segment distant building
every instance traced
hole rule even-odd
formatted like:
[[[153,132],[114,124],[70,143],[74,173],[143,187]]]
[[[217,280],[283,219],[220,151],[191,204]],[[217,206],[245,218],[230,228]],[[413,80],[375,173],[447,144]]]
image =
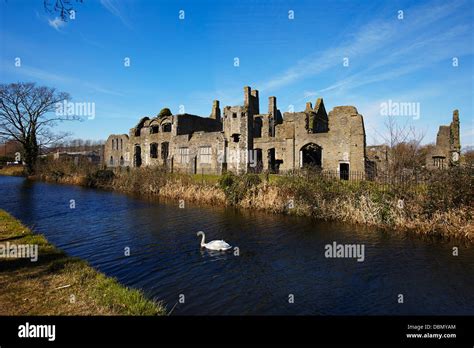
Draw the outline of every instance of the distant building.
[[[88,151],[68,152],[64,151],[62,152],[58,151],[53,153],[53,158],[54,160],[63,159],[67,158],[75,161],[75,163],[79,163],[79,161],[84,160],[89,162],[93,164],[101,164],[102,162],[100,151]]]
[[[15,158],[17,153],[21,153],[22,149],[22,144],[15,140],[10,140],[0,144],[0,157],[4,157],[13,159]]]

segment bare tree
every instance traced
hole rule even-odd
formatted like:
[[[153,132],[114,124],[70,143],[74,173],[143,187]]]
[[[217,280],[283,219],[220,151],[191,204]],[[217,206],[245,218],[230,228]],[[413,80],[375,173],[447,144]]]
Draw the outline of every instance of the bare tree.
[[[38,87],[33,83],[0,84],[0,137],[8,139],[14,139],[21,143],[23,150],[23,160],[26,165],[27,173],[33,174],[35,170],[36,161],[42,147],[46,147],[69,135],[65,133],[58,134],[53,132],[52,128],[59,122],[67,120],[78,120],[78,117],[54,113],[56,103],[71,99],[68,93],[58,92],[53,88],[45,87],[44,86]]]
[[[386,134],[382,134],[376,131],[378,135],[382,138],[389,148],[389,165],[388,167],[391,174],[399,173],[406,169],[419,169],[424,163],[425,150],[421,144],[425,136],[425,132],[419,132],[407,121],[401,125],[395,121],[394,116],[388,116],[387,120],[384,123],[386,131]]]
[[[73,1],[69,0],[44,0],[43,2],[45,10],[50,13],[58,13],[59,17],[64,22],[68,20],[68,19],[71,15],[72,11],[76,11],[74,9],[73,2],[78,3],[82,3],[82,0],[77,0]]]
[[[462,156],[461,154],[462,162],[466,167],[470,168],[474,168],[474,148],[471,146],[467,146],[463,151]]]

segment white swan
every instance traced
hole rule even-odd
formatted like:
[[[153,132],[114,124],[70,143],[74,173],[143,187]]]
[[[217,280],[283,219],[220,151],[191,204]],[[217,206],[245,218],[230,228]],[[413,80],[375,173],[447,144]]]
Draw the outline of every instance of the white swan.
[[[205,236],[204,232],[200,231],[197,234],[197,236],[202,236],[200,246],[211,250],[215,250],[222,251],[230,249],[231,247],[229,244],[222,240],[214,240],[210,242],[206,243],[205,242]]]

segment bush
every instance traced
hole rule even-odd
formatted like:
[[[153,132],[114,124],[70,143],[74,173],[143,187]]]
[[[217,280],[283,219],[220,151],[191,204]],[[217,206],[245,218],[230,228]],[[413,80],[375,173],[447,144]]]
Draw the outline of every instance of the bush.
[[[113,171],[108,169],[102,169],[91,173],[87,175],[87,179],[86,181],[88,186],[93,187],[100,185],[108,184],[109,183],[114,179],[115,175]]]
[[[220,177],[218,181],[219,187],[224,191],[233,185],[235,181],[235,175],[230,172],[227,172]]]
[[[221,176],[218,182],[219,186],[224,192],[228,201],[232,205],[237,205],[246,195],[252,188],[258,186],[261,182],[261,178],[256,174],[245,174],[237,176],[231,173],[226,173]]]
[[[440,170],[430,177],[427,186],[427,196],[425,201],[424,199],[424,209],[427,214],[431,216],[435,212],[440,210],[444,211],[465,205],[466,206],[472,205],[474,201],[474,170],[471,168],[453,168],[449,170]]]
[[[159,112],[158,117],[171,116],[172,114],[170,109],[168,108],[164,108]]]

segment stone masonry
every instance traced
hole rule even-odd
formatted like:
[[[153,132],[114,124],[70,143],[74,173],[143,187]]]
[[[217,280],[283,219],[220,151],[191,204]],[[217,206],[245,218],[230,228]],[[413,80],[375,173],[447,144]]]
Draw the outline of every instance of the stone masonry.
[[[451,124],[449,126],[443,125],[439,127],[436,140],[436,144],[432,151],[427,155],[426,162],[426,166],[428,169],[445,168],[459,165],[460,153],[461,148],[460,141],[460,131],[459,112],[458,110],[454,110]]]
[[[269,97],[267,113],[260,113],[259,92],[248,87],[244,87],[244,100],[242,106],[225,106],[221,111],[219,101],[214,101],[210,117],[204,117],[188,114],[182,114],[150,118],[144,116],[128,134],[109,136],[105,145],[105,162],[108,167],[127,166],[134,167],[164,165],[171,171],[178,171],[199,174],[220,174],[226,171],[239,173],[269,171],[275,173],[291,171],[307,166],[333,172],[345,179],[345,173],[350,171],[365,172],[366,164],[366,140],[363,117],[354,106],[337,106],[327,114],[322,98],[318,99],[314,106],[308,102],[304,111],[282,114],[277,107],[276,97]]]

